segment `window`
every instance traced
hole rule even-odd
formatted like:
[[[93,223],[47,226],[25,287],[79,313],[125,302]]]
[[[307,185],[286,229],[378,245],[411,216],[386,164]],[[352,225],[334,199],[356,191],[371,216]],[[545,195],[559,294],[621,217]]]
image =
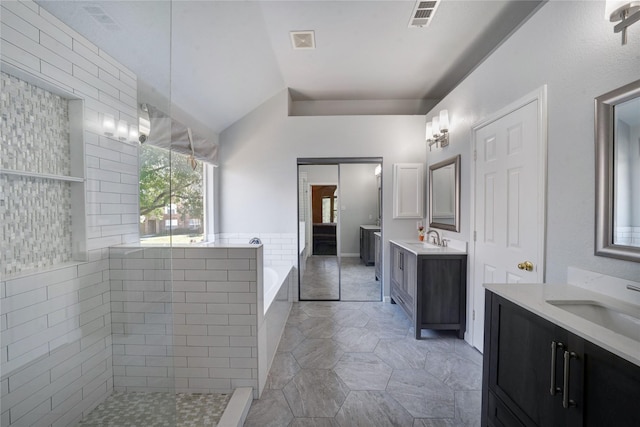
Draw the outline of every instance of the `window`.
[[[141,145],[140,151],[140,241],[144,244],[157,244],[168,243],[181,244],[198,243],[206,240],[205,229],[208,225],[204,218],[210,217],[205,211],[204,195],[208,186],[206,177],[212,166],[199,161],[194,166],[189,156],[149,145]]]

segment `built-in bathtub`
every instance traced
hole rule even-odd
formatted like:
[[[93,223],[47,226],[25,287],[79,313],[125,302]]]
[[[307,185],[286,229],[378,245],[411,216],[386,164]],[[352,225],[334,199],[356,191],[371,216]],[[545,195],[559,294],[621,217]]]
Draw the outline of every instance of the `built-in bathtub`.
[[[283,332],[292,304],[292,294],[295,279],[294,268],[290,266],[270,266],[263,269],[263,302],[261,311],[259,303],[258,324],[258,395],[261,395],[266,383],[267,377]]]

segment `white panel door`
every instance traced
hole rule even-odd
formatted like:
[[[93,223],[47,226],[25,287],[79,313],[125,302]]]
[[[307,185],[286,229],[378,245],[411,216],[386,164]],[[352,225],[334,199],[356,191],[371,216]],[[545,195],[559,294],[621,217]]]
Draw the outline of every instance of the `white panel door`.
[[[473,345],[482,351],[484,326],[484,283],[535,283],[543,281],[542,252],[544,223],[539,204],[544,202],[544,186],[539,178],[540,162],[544,161],[544,147],[539,144],[538,106],[539,100],[535,100],[501,117],[474,130],[475,156],[475,227],[473,286]],[[526,262],[532,263],[532,270],[528,271]]]

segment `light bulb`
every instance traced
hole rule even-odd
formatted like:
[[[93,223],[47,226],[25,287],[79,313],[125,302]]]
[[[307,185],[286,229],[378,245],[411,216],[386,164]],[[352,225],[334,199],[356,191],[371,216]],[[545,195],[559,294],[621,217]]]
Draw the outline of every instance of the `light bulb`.
[[[117,136],[119,140],[123,141],[127,139],[129,131],[127,122],[123,120],[119,120],[118,122],[117,131]]]
[[[102,119],[102,126],[104,135],[109,136],[113,136],[115,131],[115,120],[113,115],[106,113],[104,113]]]
[[[426,123],[426,140],[430,140],[433,136],[432,127],[432,122],[430,121]]]
[[[441,110],[439,114],[439,125],[440,131],[444,133],[449,131],[449,127],[448,110],[444,109],[446,110]]]
[[[432,128],[433,136],[437,138],[440,135],[439,118],[438,116],[434,116],[432,120]]]

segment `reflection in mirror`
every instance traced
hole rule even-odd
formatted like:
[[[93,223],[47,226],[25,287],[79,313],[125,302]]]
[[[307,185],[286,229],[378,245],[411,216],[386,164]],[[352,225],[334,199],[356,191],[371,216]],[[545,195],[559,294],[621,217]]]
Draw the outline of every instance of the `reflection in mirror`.
[[[459,211],[460,185],[459,181],[460,169],[460,155],[430,166],[429,171],[429,227],[459,232]]]
[[[612,257],[640,262],[640,80],[634,82],[596,98],[595,124],[596,128],[596,169],[597,183],[596,230],[596,255]]]
[[[299,276],[299,300],[382,301],[382,267],[383,263],[380,207],[382,183],[380,158],[343,158],[339,159],[298,159]]]
[[[338,165],[299,165],[299,216],[300,232],[305,234],[304,244],[301,248],[299,256],[300,274],[300,292],[299,299],[304,300],[338,300],[340,296],[339,275],[340,261],[338,256],[339,244],[338,221]]]

